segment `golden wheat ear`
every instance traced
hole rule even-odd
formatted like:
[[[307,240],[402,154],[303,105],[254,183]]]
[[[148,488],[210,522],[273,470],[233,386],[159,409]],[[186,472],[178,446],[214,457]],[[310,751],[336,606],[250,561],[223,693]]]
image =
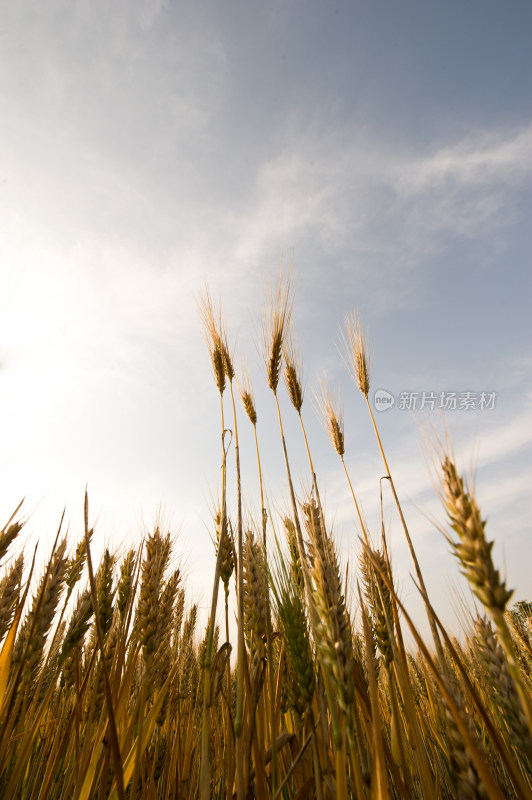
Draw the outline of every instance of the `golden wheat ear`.
[[[203,295],[198,299],[198,306],[203,328],[203,333],[210,356],[213,375],[220,394],[225,391],[226,367],[232,370],[232,363],[224,334],[221,311],[215,312],[209,289],[206,285]]]
[[[300,354],[298,349],[293,331],[287,336],[283,347],[284,357],[284,367],[283,371],[286,388],[292,404],[298,413],[301,414],[304,396],[302,376],[302,367]]]
[[[266,369],[267,382],[270,389],[276,394],[280,377],[282,365],[284,341],[290,322],[294,298],[290,279],[290,275],[286,276],[281,271],[275,284],[270,284],[270,301],[268,310],[262,314],[262,353]]]
[[[240,370],[240,378],[238,381],[239,394],[241,399],[242,405],[252,425],[255,427],[257,423],[257,415],[255,402],[253,388],[247,364],[245,360],[243,360]]]
[[[345,316],[345,332],[341,336],[344,352],[344,356],[349,367],[352,377],[363,395],[367,398],[370,390],[370,358],[367,352],[359,315],[357,310],[356,310]]]
[[[339,387],[334,395],[326,379],[322,376],[319,381],[319,391],[314,391],[314,404],[334,449],[341,458],[345,455],[344,419],[343,408]]]
[[[504,613],[507,604],[513,592],[507,589],[494,566],[491,553],[494,544],[486,539],[485,532],[486,521],[482,519],[479,507],[473,494],[469,492],[458,472],[454,461],[446,455],[442,464],[444,502],[451,527],[458,536],[458,542],[448,537],[450,543],[472,588],[473,592],[491,613]]]

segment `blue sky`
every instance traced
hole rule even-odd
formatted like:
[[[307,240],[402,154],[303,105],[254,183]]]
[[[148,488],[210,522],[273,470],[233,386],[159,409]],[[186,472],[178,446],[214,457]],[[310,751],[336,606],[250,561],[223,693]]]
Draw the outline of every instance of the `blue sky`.
[[[444,418],[465,466],[476,465],[477,491],[499,563],[518,598],[532,598],[530,504],[532,435],[530,218],[532,189],[531,8],[527,2],[240,2],[7,2],[0,11],[0,442],[1,513],[5,519],[24,495],[29,540],[50,543],[65,503],[73,542],[81,531],[83,490],[87,482],[100,540],[124,548],[150,527],[159,507],[178,536],[177,550],[187,565],[191,592],[202,604],[214,571],[209,506],[220,476],[218,402],[194,300],[207,282],[223,303],[231,340],[248,361],[255,387],[267,486],[275,508],[283,508],[287,495],[275,417],[253,336],[271,277],[292,260],[297,289],[293,321],[303,356],[307,393],[304,410],[317,469],[343,558],[355,558],[357,530],[338,461],[311,406],[312,389],[320,372],[342,386],[346,421],[347,462],[373,531],[377,532],[380,464],[367,413],[338,353],[339,328],[346,312],[358,307],[370,333],[373,356],[372,389],[386,389],[396,397],[395,406],[377,418],[434,603],[453,624],[451,585],[463,586],[443,539],[426,516],[442,517],[420,449],[420,422],[440,424],[437,410],[423,416],[399,408],[400,392],[497,392],[494,410],[449,411]],[[386,507],[398,584],[412,607],[417,603],[400,529],[388,498]],[[250,431],[241,417],[245,502],[251,512],[257,509],[257,478]],[[291,457],[299,486],[308,478],[299,430],[283,395]]]

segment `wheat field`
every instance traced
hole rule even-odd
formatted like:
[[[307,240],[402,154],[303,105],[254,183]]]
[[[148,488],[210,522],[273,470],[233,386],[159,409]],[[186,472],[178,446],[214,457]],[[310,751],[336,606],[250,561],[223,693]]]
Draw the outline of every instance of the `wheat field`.
[[[346,465],[341,398],[323,381],[316,398],[326,430],[343,467],[360,540],[358,558],[345,574],[325,516],[304,423],[300,358],[290,325],[293,297],[289,279],[281,277],[274,287],[261,323],[264,376],[276,408],[290,502],[285,514],[273,520],[260,477],[261,518],[248,526],[243,520],[238,425],[253,426],[259,475],[261,468],[256,403],[247,369],[237,369],[222,313],[206,291],[199,306],[220,409],[222,476],[212,526],[216,550],[208,624],[199,630],[197,605],[191,602],[180,570],[174,566],[172,537],[158,526],[122,558],[106,549],[99,563],[92,563],[91,544],[94,533],[86,494],[83,536],[79,542],[68,542],[61,524],[44,568],[21,545],[20,505],[0,532],[0,798],[103,800],[187,798],[371,799],[376,798],[532,798],[532,604],[511,604],[511,594],[493,562],[491,541],[472,485],[459,471],[448,441],[436,445],[442,507],[442,530],[480,609],[460,641],[443,627],[432,605],[369,401],[371,374],[366,338],[356,313],[345,319],[344,349],[352,376],[365,401],[429,623],[431,636],[422,638],[397,592],[385,528],[370,532]],[[296,495],[278,397],[284,382],[308,456],[310,487],[306,494]],[[356,614],[346,605],[347,584],[355,596]],[[227,470],[235,475],[235,493],[227,493]],[[237,600],[234,610],[228,601],[234,584]],[[236,615],[236,635],[228,622]],[[407,650],[405,637],[416,644]]]

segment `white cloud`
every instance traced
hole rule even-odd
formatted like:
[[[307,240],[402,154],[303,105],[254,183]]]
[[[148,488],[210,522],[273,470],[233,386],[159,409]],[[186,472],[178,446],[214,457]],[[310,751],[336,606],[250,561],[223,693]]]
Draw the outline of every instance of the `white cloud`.
[[[421,253],[441,250],[441,233],[471,237],[479,236],[493,244],[494,229],[505,229],[523,212],[516,207],[519,191],[530,183],[532,168],[532,129],[532,125],[524,129],[502,132],[484,133],[444,146],[425,147],[425,152],[415,153],[395,148],[382,140],[364,140],[349,132],[324,132],[314,129],[291,135],[288,145],[257,169],[255,203],[240,221],[239,255],[248,256],[292,242],[310,241],[335,259],[347,247],[364,264],[364,258],[393,252],[401,266],[416,265]]]
[[[532,125],[525,128],[505,133],[481,133],[476,136],[471,136],[453,145],[444,146],[427,156],[410,160],[396,170],[399,180],[399,184],[405,195],[417,194],[426,190],[436,190],[450,180],[459,185],[482,186],[495,181],[502,181],[506,184],[519,184],[525,182],[532,171]]]

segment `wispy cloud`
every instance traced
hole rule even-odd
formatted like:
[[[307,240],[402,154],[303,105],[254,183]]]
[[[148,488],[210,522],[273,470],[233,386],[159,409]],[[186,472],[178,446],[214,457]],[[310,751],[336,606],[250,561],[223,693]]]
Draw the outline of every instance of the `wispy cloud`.
[[[481,186],[488,184],[495,180],[512,185],[521,184],[528,179],[532,170],[532,124],[526,128],[504,134],[490,133],[481,133],[476,136],[471,136],[453,145],[441,147],[432,154],[412,159],[396,170],[405,195],[414,194],[430,189],[436,189],[451,180],[458,185]]]
[[[393,147],[383,139],[363,140],[352,132],[342,134],[309,130],[292,136],[289,145],[258,168],[254,204],[241,221],[238,251],[242,256],[277,247],[287,241],[310,242],[335,260],[347,246],[361,264],[380,254],[394,253],[396,265],[416,267],[421,255],[440,251],[444,245],[441,236],[482,236],[492,246],[498,230],[505,230],[523,213],[518,204],[521,190],[530,185],[532,170],[532,129],[532,125],[520,130],[485,132],[446,145],[436,144],[415,152]]]
[[[430,248],[438,234],[444,233],[472,238],[481,235],[489,239],[491,247],[497,240],[497,231],[503,231],[522,215],[518,202],[522,188],[530,185],[532,170],[532,124],[524,129],[502,133],[482,133],[451,145],[442,147],[431,153],[403,160],[391,170],[391,183],[396,193],[398,208],[405,207],[405,222],[411,241],[418,239]]]

